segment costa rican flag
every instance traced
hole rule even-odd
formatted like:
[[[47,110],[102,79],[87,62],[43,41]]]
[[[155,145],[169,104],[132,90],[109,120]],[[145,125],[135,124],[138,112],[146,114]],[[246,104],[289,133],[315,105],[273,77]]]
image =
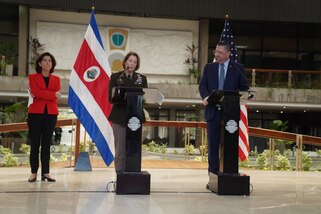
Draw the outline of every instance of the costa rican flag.
[[[68,104],[74,112],[84,127],[95,144],[107,166],[111,164],[114,159],[114,140],[111,125],[107,119],[111,109],[111,105],[108,101],[108,89],[111,71],[100,35],[99,30],[94,15],[94,11],[92,11],[90,23],[85,34],[85,37],[83,41],[73,68],[71,72],[69,90]]]
[[[248,120],[247,109],[247,105],[241,105],[240,108],[240,117],[239,128],[240,126],[239,133],[239,157],[241,161],[244,161],[248,156],[250,151],[249,147]]]

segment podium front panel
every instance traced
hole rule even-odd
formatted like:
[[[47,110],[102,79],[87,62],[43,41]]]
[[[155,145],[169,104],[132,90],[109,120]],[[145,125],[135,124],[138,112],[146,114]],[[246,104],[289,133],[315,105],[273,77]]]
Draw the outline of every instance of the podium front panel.
[[[143,98],[143,93],[135,92],[128,92],[126,96],[127,100],[127,118],[128,118],[126,130],[126,151],[125,168],[125,172],[141,172],[141,148],[142,128],[143,108],[142,104]]]
[[[238,93],[226,93],[222,102],[221,107],[222,105],[221,114],[221,140],[220,144],[221,148],[220,153],[220,172],[231,174],[238,174],[238,157],[239,131],[240,109],[240,99]]]

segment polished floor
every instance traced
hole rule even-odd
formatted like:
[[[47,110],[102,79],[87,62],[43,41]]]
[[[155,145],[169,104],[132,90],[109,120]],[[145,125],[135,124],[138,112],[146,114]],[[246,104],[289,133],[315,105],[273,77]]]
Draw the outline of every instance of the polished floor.
[[[253,189],[250,196],[219,196],[205,189],[208,178],[206,169],[146,169],[151,175],[151,195],[116,195],[113,191],[113,183],[109,184],[107,189],[107,183],[114,181],[116,176],[113,168],[95,168],[88,172],[76,171],[72,168],[55,168],[51,169],[51,175],[57,179],[57,183],[51,183],[38,181],[34,183],[28,183],[29,168],[0,168],[0,213],[8,214],[15,213],[42,213],[115,213],[124,214],[128,213],[143,214],[160,214],[167,213],[180,214],[193,213],[197,214],[208,213],[233,213],[242,214],[246,213],[261,214],[280,213],[284,214],[321,213],[321,172],[292,172],[276,171],[240,170],[249,175]]]

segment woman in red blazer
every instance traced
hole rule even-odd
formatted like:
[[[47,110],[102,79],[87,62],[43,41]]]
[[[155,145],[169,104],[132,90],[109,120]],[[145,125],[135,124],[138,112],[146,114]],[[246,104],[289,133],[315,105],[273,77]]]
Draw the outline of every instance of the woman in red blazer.
[[[37,179],[37,175],[39,164],[39,149],[41,145],[41,180],[44,181],[55,182],[56,180],[50,176],[49,172],[50,154],[50,148],[54,129],[56,125],[58,112],[58,99],[61,95],[60,90],[60,78],[52,74],[56,65],[56,60],[48,51],[39,56],[36,62],[36,73],[28,75],[29,85],[31,94],[33,98],[33,103],[29,106],[28,115],[28,123],[30,144],[31,148],[30,153],[31,174],[28,180],[30,182],[35,182]]]

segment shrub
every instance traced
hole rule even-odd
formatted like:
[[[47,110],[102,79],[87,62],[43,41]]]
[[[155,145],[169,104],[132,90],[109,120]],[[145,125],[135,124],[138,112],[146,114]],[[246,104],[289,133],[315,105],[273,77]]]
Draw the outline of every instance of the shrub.
[[[194,145],[190,144],[189,146],[184,149],[184,153],[186,154],[190,154],[191,155],[195,153],[195,150]]]
[[[30,145],[25,144],[21,144],[20,148],[19,149],[22,153],[26,154],[30,154]]]
[[[8,167],[17,166],[18,164],[18,158],[14,156],[14,153],[13,155],[10,151],[9,153],[5,154],[4,159],[4,166]]]
[[[276,168],[278,170],[286,171],[290,169],[291,167],[290,163],[287,157],[282,155],[277,155],[277,159]]]
[[[302,169],[305,171],[309,171],[312,166],[313,165],[312,160],[308,155],[307,153],[303,153],[302,156]]]

